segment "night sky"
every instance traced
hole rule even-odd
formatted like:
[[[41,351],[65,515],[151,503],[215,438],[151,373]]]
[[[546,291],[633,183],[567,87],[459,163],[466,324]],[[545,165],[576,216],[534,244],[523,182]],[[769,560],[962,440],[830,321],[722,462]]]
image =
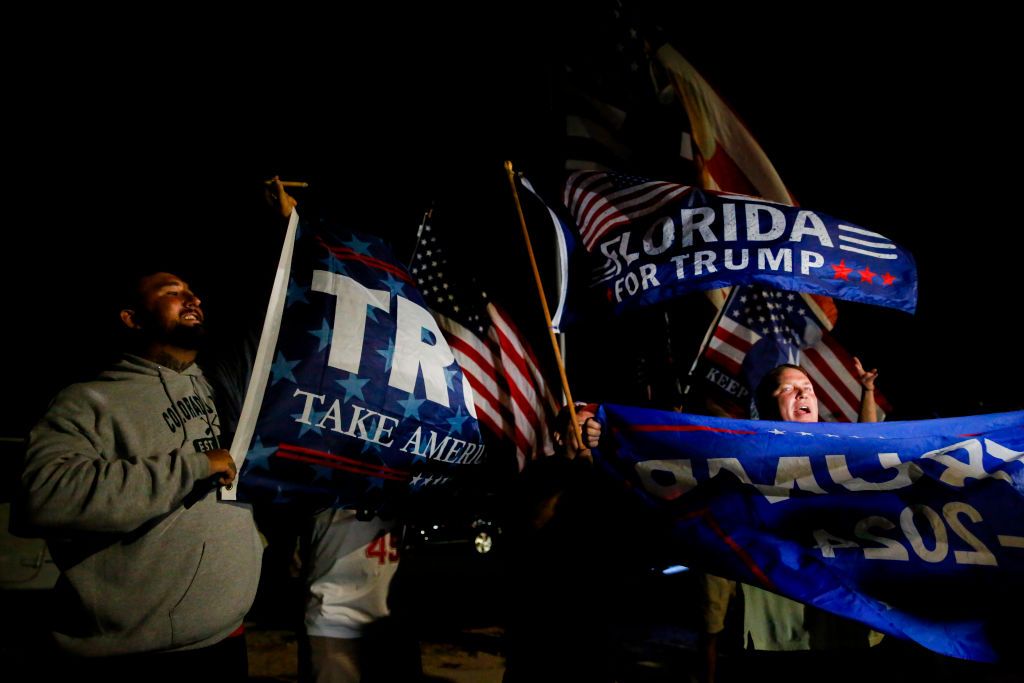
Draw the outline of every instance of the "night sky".
[[[501,162],[509,157],[524,171],[551,170],[562,118],[552,103],[552,77],[568,35],[585,27],[520,8],[519,14],[494,17],[409,16],[400,30],[384,14],[359,16],[338,27],[289,17],[245,33],[224,25],[159,39],[150,34],[46,31],[31,54],[49,57],[14,77],[16,122],[7,133],[17,155],[3,284],[14,303],[3,344],[10,371],[1,436],[20,436],[56,388],[72,379],[105,338],[102,299],[108,280],[127,261],[163,253],[195,262],[211,308],[214,298],[245,290],[244,256],[260,225],[259,180],[275,173],[311,182],[299,208],[335,216],[354,228],[389,238],[400,260],[408,259],[418,219],[429,204],[460,234],[492,292],[524,301],[532,284]],[[1022,409],[1024,377],[1014,327],[1018,303],[1017,136],[1010,98],[1018,76],[999,18],[930,17],[927,30],[915,20],[757,16],[700,16],[680,13],[658,17],[679,49],[745,121],[800,204],[881,232],[910,249],[918,261],[920,298],[917,316],[841,301],[836,336],[869,365],[878,367],[897,420]],[[590,377],[614,360],[614,353],[587,359]],[[711,309],[693,323],[698,337],[710,321]]]

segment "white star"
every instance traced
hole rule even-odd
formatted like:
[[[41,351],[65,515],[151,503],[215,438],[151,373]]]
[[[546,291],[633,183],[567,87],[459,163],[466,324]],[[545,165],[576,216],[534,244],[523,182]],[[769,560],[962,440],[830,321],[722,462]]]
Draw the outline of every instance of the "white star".
[[[771,430],[767,433],[775,434],[773,435],[779,435],[787,433],[785,432],[776,428]]]
[[[839,438],[839,435],[835,434],[825,434],[826,437],[835,438]]]
[[[800,431],[802,432],[797,432],[797,434],[805,436],[811,436],[814,434],[809,432],[804,432]]]

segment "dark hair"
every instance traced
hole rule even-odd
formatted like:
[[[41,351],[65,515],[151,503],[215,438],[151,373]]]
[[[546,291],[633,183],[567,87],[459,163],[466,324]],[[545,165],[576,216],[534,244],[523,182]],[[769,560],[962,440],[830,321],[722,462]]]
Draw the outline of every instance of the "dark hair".
[[[779,365],[766,374],[759,383],[754,395],[754,400],[759,419],[772,420],[781,420],[778,404],[773,393],[778,389],[780,376],[787,369],[797,370],[810,379],[809,375],[805,369],[798,365],[785,363]]]

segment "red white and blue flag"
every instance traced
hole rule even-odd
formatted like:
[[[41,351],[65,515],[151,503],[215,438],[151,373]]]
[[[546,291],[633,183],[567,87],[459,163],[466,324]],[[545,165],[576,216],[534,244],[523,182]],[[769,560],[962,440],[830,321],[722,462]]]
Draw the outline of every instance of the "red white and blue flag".
[[[821,419],[825,421],[857,422],[862,390],[852,357],[829,332],[822,328],[802,297],[793,292],[743,286],[733,289],[705,347],[695,372],[702,393],[714,395],[717,404],[734,417],[747,417],[753,392],[762,378],[781,363],[799,364],[806,370],[816,388]],[[875,392],[881,420],[890,406],[881,392]]]
[[[239,483],[228,497],[277,503],[297,502],[339,507],[375,507],[413,491],[449,485],[458,475],[482,464],[486,456],[466,378],[410,275],[381,240],[318,222],[300,225],[293,212],[248,392],[231,450],[240,467]]]
[[[410,269],[453,352],[471,388],[480,423],[495,435],[512,442],[520,470],[529,460],[554,453],[549,427],[560,405],[549,388],[533,350],[508,313],[492,300],[453,259],[450,247],[430,222],[425,220]]]
[[[645,305],[693,292],[742,284],[757,284],[894,308],[913,314],[917,298],[917,275],[913,256],[885,236],[816,211],[779,204],[747,196],[712,192],[684,185],[596,171],[580,171],[567,179],[563,199],[593,260],[591,286],[603,288],[618,311]]]
[[[842,616],[950,656],[983,661],[1012,661],[1019,653],[1019,619],[1024,603],[1024,461],[1024,412],[930,420],[865,424],[839,424],[736,420],[606,405],[597,413],[605,428],[594,461],[650,506],[672,521],[674,547],[690,556],[680,558],[700,570],[755,585]]]

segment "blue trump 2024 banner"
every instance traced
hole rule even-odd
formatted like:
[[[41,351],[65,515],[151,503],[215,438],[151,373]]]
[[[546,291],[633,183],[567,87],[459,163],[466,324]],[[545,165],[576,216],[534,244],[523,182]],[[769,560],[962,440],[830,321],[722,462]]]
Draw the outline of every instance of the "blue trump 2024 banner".
[[[921,421],[863,424],[773,422],[724,419],[607,405],[599,413],[606,433],[595,460],[626,481],[650,505],[672,516],[675,539],[693,554],[689,561],[705,571],[755,585],[861,622],[883,632],[913,640],[935,652],[966,659],[995,662],[1017,652],[1019,623],[1024,597],[1024,412]]]
[[[579,172],[567,182],[565,200],[592,260],[591,286],[603,289],[618,311],[697,291],[741,284],[759,284],[786,290],[800,291],[914,312],[917,298],[917,275],[912,255],[883,235],[815,211],[740,195],[718,193],[687,186],[603,172]]]
[[[231,452],[237,461],[242,460],[237,497],[247,500],[374,508],[396,495],[445,485],[462,470],[482,465],[485,455],[470,391],[448,345],[407,272],[379,239],[333,228],[323,223],[300,224],[293,212],[249,390]]]

